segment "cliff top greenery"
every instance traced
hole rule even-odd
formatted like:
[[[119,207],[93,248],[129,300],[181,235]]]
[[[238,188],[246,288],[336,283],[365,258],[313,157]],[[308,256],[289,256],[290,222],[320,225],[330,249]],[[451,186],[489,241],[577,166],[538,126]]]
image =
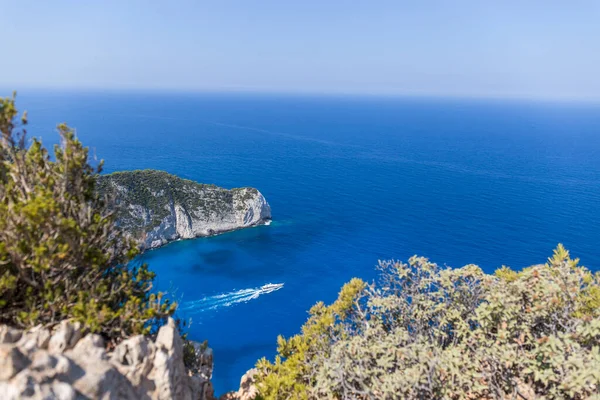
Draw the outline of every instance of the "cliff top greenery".
[[[182,187],[185,185],[189,185],[198,189],[209,188],[219,188],[213,184],[204,184],[170,174],[168,172],[151,169],[144,169],[142,170],[120,171],[99,176],[99,188],[101,189],[105,185],[111,182],[123,187],[130,188],[140,183],[142,183],[148,186],[162,188],[166,185],[173,185],[177,187]]]
[[[64,319],[79,321],[90,331],[99,333],[111,341],[138,333],[148,333],[174,312],[175,305],[163,299],[162,294],[151,294],[153,275],[147,268],[132,261],[137,253],[136,246],[115,226],[114,218],[96,189],[97,176],[103,165],[93,168],[88,162],[88,151],[75,136],[74,131],[64,124],[57,125],[62,144],[54,147],[53,157],[38,139],[27,140],[25,128],[27,121],[26,115],[19,117],[13,98],[0,99],[0,266],[0,322],[25,328],[40,324],[52,324]]]
[[[175,176],[163,171],[147,169],[145,170],[124,171],[98,176],[98,188],[100,193],[108,195],[114,199],[115,203],[111,206],[115,211],[118,221],[126,230],[135,234],[158,226],[164,218],[171,214],[171,206],[177,204],[188,210],[207,217],[211,214],[218,214],[232,211],[234,198],[238,194],[243,195],[240,199],[244,201],[256,194],[257,190],[253,188],[236,188],[229,190],[210,184],[204,184]],[[140,206],[149,212],[150,221],[131,213],[131,205]]]
[[[287,339],[278,337],[278,354],[273,363],[263,359],[258,362],[257,381],[261,399],[593,399],[600,399],[600,276],[581,267],[560,244],[546,264],[529,267],[520,272],[504,267],[489,275],[473,264],[457,269],[442,268],[421,257],[412,257],[408,263],[389,261],[380,263],[381,276],[377,283],[368,284],[356,278],[343,287],[336,302],[328,306],[318,302],[310,311],[310,317],[299,334]]]

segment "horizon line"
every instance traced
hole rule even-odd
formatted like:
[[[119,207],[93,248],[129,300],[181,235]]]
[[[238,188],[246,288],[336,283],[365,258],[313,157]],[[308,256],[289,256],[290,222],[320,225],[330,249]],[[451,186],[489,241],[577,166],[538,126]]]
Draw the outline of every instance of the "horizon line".
[[[87,93],[143,93],[166,94],[216,94],[263,95],[309,97],[344,97],[348,98],[427,99],[509,101],[596,104],[600,104],[600,97],[554,96],[545,96],[529,94],[465,93],[444,93],[405,91],[379,91],[323,90],[310,89],[306,90],[257,88],[243,87],[238,86],[234,87],[196,88],[122,86],[77,86],[21,85],[20,89],[10,88],[5,84],[0,84],[0,90],[5,90],[9,93],[0,93],[0,97],[6,96],[15,92],[19,93],[26,91],[64,92]]]

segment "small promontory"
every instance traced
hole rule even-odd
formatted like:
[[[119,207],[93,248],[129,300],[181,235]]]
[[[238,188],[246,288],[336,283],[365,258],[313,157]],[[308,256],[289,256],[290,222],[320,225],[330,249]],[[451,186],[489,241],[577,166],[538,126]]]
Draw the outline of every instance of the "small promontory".
[[[174,240],[208,236],[266,223],[271,219],[270,207],[263,195],[257,189],[247,187],[228,190],[211,184],[203,184],[175,176],[163,171],[151,170],[121,171],[99,177],[98,186],[101,193],[109,195],[114,201],[113,207],[116,213],[117,225],[130,235],[140,242],[142,248],[155,248]]]

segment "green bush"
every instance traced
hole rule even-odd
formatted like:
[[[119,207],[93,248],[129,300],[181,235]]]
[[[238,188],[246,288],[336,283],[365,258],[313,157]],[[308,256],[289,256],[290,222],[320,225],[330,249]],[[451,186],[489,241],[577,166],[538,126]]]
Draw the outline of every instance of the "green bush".
[[[258,387],[262,399],[509,399],[575,399],[598,398],[600,391],[600,279],[570,258],[567,252],[560,244],[546,264],[533,266],[519,272],[503,267],[493,275],[484,274],[478,266],[470,265],[457,269],[441,268],[424,258],[412,257],[408,264],[392,261],[380,263],[381,277],[377,284],[365,285],[359,281],[352,281],[343,288],[339,298],[332,306],[316,305],[301,333],[287,340],[278,338],[278,355],[273,364],[263,359],[258,362]]]
[[[20,120],[13,98],[0,99],[0,131],[2,135],[0,146],[0,323],[6,323],[24,328],[39,324],[52,324],[66,318],[82,322],[89,331],[100,333],[111,341],[137,333],[148,333],[174,312],[175,305],[164,299],[162,294],[151,294],[153,275],[145,266],[131,262],[137,253],[137,247],[118,230],[104,200],[97,194],[96,181],[102,165],[94,169],[88,162],[88,151],[75,136],[74,131],[64,124],[57,126],[62,144],[55,147],[52,157],[39,140],[34,138],[28,145],[24,128],[27,122],[25,114]]]

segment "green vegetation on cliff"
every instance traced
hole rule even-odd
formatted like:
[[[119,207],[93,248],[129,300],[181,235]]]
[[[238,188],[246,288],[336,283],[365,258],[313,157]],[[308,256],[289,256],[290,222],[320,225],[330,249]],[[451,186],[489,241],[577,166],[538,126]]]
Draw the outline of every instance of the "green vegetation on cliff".
[[[117,203],[115,209],[117,219],[123,223],[125,229],[134,234],[146,229],[151,229],[159,225],[163,219],[171,213],[170,207],[171,203],[191,205],[204,208],[207,206],[203,196],[197,194],[207,189],[216,189],[216,185],[206,185],[172,175],[163,171],[151,170],[136,170],[134,171],[125,171],[99,176],[98,187],[100,193],[106,194],[115,199]],[[148,211],[149,220],[142,225],[131,216],[128,208],[119,206],[120,204],[141,206]],[[222,197],[232,197],[227,191],[223,191]],[[223,201],[232,200],[227,198],[218,199]]]
[[[181,178],[163,171],[151,170],[140,170],[116,172],[98,177],[98,189],[101,194],[107,195],[114,199],[116,203],[111,207],[115,209],[117,219],[124,229],[135,235],[154,228],[160,225],[164,218],[172,214],[172,206],[176,204],[183,206],[189,210],[200,210],[204,217],[208,218],[210,214],[224,213],[233,207],[233,201],[235,194],[243,189],[235,189],[229,190],[210,184],[204,184]],[[247,200],[258,192],[255,188],[247,188],[242,200]],[[139,214],[132,213],[131,207],[137,206],[144,215],[142,219]]]
[[[94,168],[88,164],[88,151],[75,136],[73,131],[64,124],[58,126],[62,144],[54,148],[53,158],[38,139],[32,139],[31,144],[26,146],[26,115],[19,119],[13,98],[0,99],[0,131],[2,135],[0,145],[0,322],[25,328],[40,324],[51,324],[69,318],[82,323],[88,331],[100,333],[110,341],[140,333],[148,333],[174,312],[175,306],[160,295],[151,294],[153,275],[146,266],[132,263],[138,248],[118,230],[110,213],[96,190],[97,175],[102,167]]]

